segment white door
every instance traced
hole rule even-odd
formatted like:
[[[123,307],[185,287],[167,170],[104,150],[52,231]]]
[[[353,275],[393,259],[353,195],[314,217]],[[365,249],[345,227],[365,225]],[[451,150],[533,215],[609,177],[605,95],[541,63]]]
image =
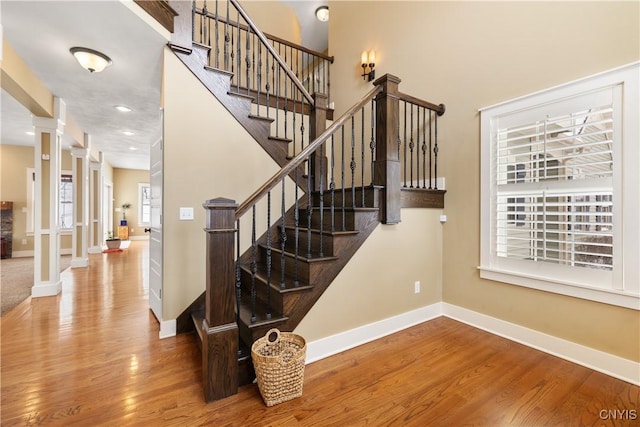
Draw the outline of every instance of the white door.
[[[149,301],[150,307],[158,321],[162,321],[162,269],[163,265],[162,226],[162,205],[163,183],[163,139],[162,130],[164,126],[161,113],[161,136],[151,144],[150,153],[150,176],[151,198],[151,227],[149,249]]]

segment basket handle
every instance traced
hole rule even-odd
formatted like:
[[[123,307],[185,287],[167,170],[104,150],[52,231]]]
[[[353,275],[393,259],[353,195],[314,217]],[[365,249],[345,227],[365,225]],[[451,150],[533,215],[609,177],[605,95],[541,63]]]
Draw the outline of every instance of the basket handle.
[[[266,345],[274,345],[280,342],[281,336],[281,332],[276,328],[271,328],[265,335],[266,341]],[[275,336],[272,341],[272,335],[276,335]]]

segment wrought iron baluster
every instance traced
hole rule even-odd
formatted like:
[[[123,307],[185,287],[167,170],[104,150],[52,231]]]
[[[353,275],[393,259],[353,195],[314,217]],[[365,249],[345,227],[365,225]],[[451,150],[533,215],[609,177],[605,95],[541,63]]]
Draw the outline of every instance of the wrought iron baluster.
[[[258,42],[258,57],[257,80],[257,90],[256,88],[257,96],[257,114],[259,117],[261,113],[260,100],[262,84],[262,43]],[[267,108],[268,110],[268,105]]]
[[[267,225],[266,254],[267,272],[266,270],[267,278],[267,299],[266,318],[269,319],[271,318],[271,276],[272,254],[271,247],[272,243],[271,232],[271,190],[267,194]]]
[[[230,31],[231,36],[230,55],[230,59],[232,78],[232,86],[235,78],[237,80],[235,69],[236,60],[235,59],[236,54],[235,53],[235,32],[233,28],[233,26]]]
[[[434,117],[435,118],[434,127],[434,182],[435,180],[434,189],[438,191],[438,185],[437,181],[438,177],[437,175],[438,155],[438,150],[439,152],[438,143],[438,114],[436,113]]]
[[[371,102],[371,139],[370,143],[371,157],[371,185],[373,186],[374,179],[375,165],[375,150],[376,146],[375,137],[375,114],[374,99]]]
[[[225,26],[224,31],[224,67],[225,71],[229,71],[229,45],[230,41],[229,30],[229,16],[230,18],[229,9],[229,0],[226,0],[226,18],[224,26]]]
[[[287,139],[288,137],[288,92],[289,82],[287,81],[284,85],[284,138]],[[285,64],[287,61],[287,49],[285,45]],[[292,92],[293,94],[293,89]]]
[[[344,124],[341,128],[341,169],[342,203],[341,209],[342,217],[342,231],[346,231],[345,214],[345,201],[346,197],[345,184],[345,148],[344,135],[345,129],[344,131]]]
[[[432,189],[432,172],[433,168],[432,159],[432,115],[433,113],[430,109],[429,114],[429,185],[428,189]]]
[[[404,130],[404,135],[403,158],[403,174],[404,178],[403,187],[406,188],[407,186],[407,130],[407,111],[406,107],[407,105],[406,101],[402,101],[404,102],[404,124],[403,122]]]
[[[250,56],[251,52],[251,27],[248,27],[245,37],[246,37],[245,44],[246,50],[245,55],[246,77],[246,81],[245,81],[247,89],[247,94],[249,94],[251,85],[250,82],[250,78],[252,63]]]
[[[330,213],[331,226],[330,228],[331,232],[335,232],[335,165],[334,134],[331,134],[331,158],[330,163],[331,167],[330,194],[331,192]]]
[[[215,68],[219,68],[219,53],[220,55],[219,40],[219,0],[215,0],[215,26],[214,24],[215,32]]]
[[[286,211],[285,198],[285,180],[283,177],[281,185],[282,189],[281,200],[281,219],[280,242],[280,246],[281,254],[280,258],[281,264],[281,278],[280,285],[281,289],[285,289],[285,257],[284,257],[286,241],[287,241],[286,229],[285,216]]]
[[[312,201],[313,197],[312,195],[311,186],[312,178],[310,174],[311,169],[309,166],[309,172],[307,178],[307,206],[306,210],[307,216],[307,258],[310,259],[312,258],[311,247],[311,225],[313,209],[312,205]],[[311,158],[309,156],[306,163],[310,165]]]
[[[364,132],[365,124],[365,110],[363,105],[360,112],[361,116],[361,137],[360,141],[361,149],[361,207],[365,207],[365,192],[364,177],[365,173],[364,169],[365,165],[365,130]]]
[[[319,246],[319,256],[322,257],[324,256],[323,245],[324,219],[324,183],[325,179],[324,172],[324,158],[321,158],[320,165],[319,193],[319,209],[320,223]],[[317,150],[322,153],[326,151],[324,149],[325,143],[323,142],[321,146],[322,149]]]
[[[241,71],[242,61],[242,53],[241,51],[242,47],[241,38],[241,34],[240,15],[238,10],[237,12],[237,16],[236,20],[237,24],[237,42],[236,46],[237,52],[236,56],[237,64],[237,72],[238,74],[236,80],[236,88],[238,92],[240,92],[241,82],[241,77],[242,69]]]
[[[423,124],[422,128],[423,134],[422,146],[423,162],[423,184],[422,189],[426,188],[426,177],[427,173],[426,168],[426,130],[427,126],[426,117],[426,108],[423,108]]]
[[[266,95],[266,102],[265,100],[266,108],[266,117],[270,119],[270,89],[271,89],[269,77],[269,71],[271,68],[269,65],[269,60],[270,56],[268,52],[267,52],[265,56],[266,56],[266,68],[265,66],[266,74],[266,83],[265,87]]]
[[[251,322],[253,323],[257,320],[256,313],[256,283],[257,261],[257,255],[256,232],[256,207],[257,206],[253,205],[252,210],[252,225],[251,246],[252,250],[251,255],[251,262],[250,266],[251,274]]]
[[[277,73],[277,80],[275,83],[276,96],[275,117],[275,121],[276,137],[280,136],[279,135],[279,114],[280,108],[279,104],[281,95],[281,89],[280,85],[281,81],[281,67],[279,63],[276,65]],[[275,64],[275,57],[274,62]],[[275,72],[274,77],[275,79]]]
[[[196,42],[196,1],[194,1],[196,0],[192,1],[192,19],[191,26],[192,26],[191,30],[192,40]]]
[[[351,160],[349,165],[351,172],[351,188],[352,208],[356,208],[355,199],[355,171],[356,167],[355,156],[355,119],[353,115],[351,118]]]
[[[414,188],[413,183],[413,152],[415,145],[413,136],[414,130],[414,123],[413,119],[414,115],[414,108],[413,104],[410,104],[410,141],[409,145],[410,151],[410,188]]]
[[[293,113],[292,116],[292,139],[293,155],[295,158],[296,154],[296,125],[297,115],[296,106],[298,94],[298,92],[293,89],[292,90]]]
[[[294,282],[295,286],[299,285],[298,269],[299,255],[299,217],[298,184],[298,178],[299,172],[297,167],[296,170],[295,176],[294,213],[294,274]]]
[[[208,20],[207,19],[207,9],[206,0],[203,1],[203,6],[201,18],[200,33],[200,37],[201,43],[206,45],[207,36],[206,25]]]
[[[236,222],[237,231],[236,232],[237,236],[236,241],[236,281],[235,285],[236,289],[236,321],[239,322],[239,318],[241,302],[241,295],[242,293],[241,288],[241,284],[240,245],[241,234],[240,233],[240,221],[239,218]]]

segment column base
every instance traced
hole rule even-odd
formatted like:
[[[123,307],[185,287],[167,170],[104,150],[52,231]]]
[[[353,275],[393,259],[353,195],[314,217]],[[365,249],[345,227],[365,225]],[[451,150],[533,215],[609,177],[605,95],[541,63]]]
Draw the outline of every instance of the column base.
[[[72,258],[72,260],[70,266],[72,268],[82,268],[87,267],[89,266],[89,262],[88,258]]]
[[[93,246],[89,248],[88,249],[88,253],[91,254],[97,254],[102,253],[102,247],[100,246]]]
[[[62,288],[62,282],[61,280],[56,283],[50,282],[46,282],[34,284],[32,288],[31,294],[32,298],[52,296],[56,296],[61,292]]]

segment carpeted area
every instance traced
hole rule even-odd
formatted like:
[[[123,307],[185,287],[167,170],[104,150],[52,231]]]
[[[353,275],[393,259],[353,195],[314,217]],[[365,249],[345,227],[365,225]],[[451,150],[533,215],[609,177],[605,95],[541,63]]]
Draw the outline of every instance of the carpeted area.
[[[2,316],[30,296],[34,280],[33,261],[33,257],[2,259],[0,262],[0,316]],[[60,267],[62,272],[69,267],[72,259],[71,255],[63,255],[60,259]]]

